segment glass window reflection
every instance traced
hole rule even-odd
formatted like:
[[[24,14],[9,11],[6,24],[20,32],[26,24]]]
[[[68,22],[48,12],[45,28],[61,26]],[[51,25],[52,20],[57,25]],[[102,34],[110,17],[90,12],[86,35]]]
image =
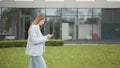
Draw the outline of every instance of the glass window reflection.
[[[65,8],[66,9],[62,9],[62,15],[77,15],[77,11],[76,13],[77,9],[73,9]]]
[[[1,37],[2,29],[2,25],[1,14],[1,7],[0,10],[0,35]]]
[[[86,2],[95,2],[95,0],[77,0],[75,1]]]
[[[75,20],[75,16],[62,16],[62,39],[67,40],[72,39],[76,39],[76,27]]]
[[[102,16],[93,16],[93,17],[96,21],[94,22],[99,23],[100,23],[101,17]]]
[[[2,17],[3,17],[7,16],[9,12],[9,8],[2,8],[2,15],[1,13]]]
[[[116,1],[120,2],[120,0],[107,0],[109,3],[111,1],[116,2]]]
[[[60,9],[46,9],[46,15],[51,16],[56,15],[54,16],[59,16],[60,14]]]
[[[2,15],[1,13],[2,17],[9,16],[17,16],[18,14],[19,9],[15,8],[2,8]]]
[[[38,13],[42,13],[45,14],[45,9],[34,9],[34,13],[35,17]]]
[[[1,11],[2,11],[0,7],[0,21],[1,19]]]
[[[22,14],[25,15],[32,15],[33,13],[33,9],[31,8],[24,8],[26,9],[22,9]]]
[[[92,9],[78,9],[78,15],[92,15]]]
[[[79,16],[78,19],[79,24],[91,24],[92,23],[91,18],[92,20],[92,16]]]
[[[75,23],[75,17],[73,16],[63,16],[62,18],[62,22],[71,23]]]
[[[47,1],[65,1],[63,0],[44,0]]]
[[[93,9],[93,15],[101,15],[101,9]]]
[[[32,0],[14,0],[17,1],[34,1]]]
[[[14,14],[18,12],[14,11],[16,10],[12,8],[2,8],[2,13],[1,11],[2,19],[2,20],[0,24],[1,26],[0,25],[1,31],[0,29],[0,34],[3,38],[4,39],[8,39],[5,37],[9,36],[14,37],[15,40],[16,32],[16,28],[17,30],[16,26],[17,16],[16,15],[18,14],[14,15]]]

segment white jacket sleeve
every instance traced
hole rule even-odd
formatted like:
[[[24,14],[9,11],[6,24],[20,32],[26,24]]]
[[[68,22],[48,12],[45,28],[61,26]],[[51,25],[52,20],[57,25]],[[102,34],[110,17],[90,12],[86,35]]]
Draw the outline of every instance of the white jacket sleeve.
[[[29,36],[30,40],[33,44],[37,44],[45,42],[49,40],[47,36],[39,35],[39,38],[37,34],[38,34],[37,31],[38,30],[34,27],[32,27],[30,30]]]

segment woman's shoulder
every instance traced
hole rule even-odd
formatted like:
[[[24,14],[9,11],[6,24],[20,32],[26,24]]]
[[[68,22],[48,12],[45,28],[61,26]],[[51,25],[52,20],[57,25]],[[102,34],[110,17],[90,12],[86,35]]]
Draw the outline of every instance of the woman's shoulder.
[[[38,28],[38,25],[33,25],[30,27],[34,28]]]

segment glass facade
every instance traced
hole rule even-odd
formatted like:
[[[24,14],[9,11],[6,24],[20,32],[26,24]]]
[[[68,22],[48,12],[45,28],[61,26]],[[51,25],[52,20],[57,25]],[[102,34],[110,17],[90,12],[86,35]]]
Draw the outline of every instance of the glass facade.
[[[67,40],[75,40],[76,38],[76,26],[77,24],[76,25],[77,21],[76,18],[77,20],[76,16],[77,18],[77,9],[69,9],[65,8],[67,9],[62,9],[62,39]]]
[[[73,40],[91,40],[108,39],[116,39],[114,38],[120,39],[119,34],[119,29],[120,31],[119,24],[120,20],[118,19],[120,18],[119,13],[120,9],[96,9],[98,8],[94,9],[85,9],[75,8],[77,9],[70,8],[72,9],[64,8],[59,8],[54,9],[54,8],[49,9],[43,8],[7,8],[0,8],[0,40],[13,39],[19,39],[19,40],[23,39],[27,39],[28,35],[27,34],[28,29],[33,20],[38,13],[43,13],[46,17],[46,22],[44,26],[44,29],[42,29],[43,34],[45,35],[49,33],[54,33],[54,35],[53,39]],[[108,26],[108,28],[112,29],[114,33],[110,33],[112,34],[112,37],[110,37],[111,35],[108,37],[106,32],[105,31],[105,30],[109,31],[105,25],[111,25],[108,23],[112,23],[115,25],[114,28]],[[108,13],[110,14],[105,14]],[[116,21],[116,25],[115,23]]]
[[[17,1],[34,1],[32,0],[14,0]]]
[[[112,2],[120,1],[120,0],[106,0],[109,1],[114,1]]]
[[[44,0],[47,1],[65,1],[63,0]]]
[[[94,39],[100,39],[101,36],[100,31],[101,27],[100,29],[100,23],[99,25],[101,18],[100,20],[101,14],[101,9],[78,9],[78,39]],[[97,37],[95,38],[94,37],[94,35],[97,35]]]
[[[49,16],[60,16],[61,12],[60,9],[46,9],[46,15]]]
[[[2,16],[1,18],[2,9],[0,7],[0,38],[1,36],[0,41],[3,37],[2,36],[2,28],[3,30],[2,25]]]
[[[37,8],[39,9],[35,9],[33,10],[34,14],[33,12],[34,16],[35,16],[40,13],[46,14],[45,13],[45,9],[41,9]]]
[[[75,1],[86,2],[95,2],[95,0],[77,0]]]
[[[17,28],[16,25],[17,18],[17,16],[16,14],[15,16],[16,12],[14,9],[10,8],[1,8],[1,23],[0,21],[1,27],[0,25],[1,28],[0,33],[2,38],[6,39],[10,38],[15,39],[17,29],[16,31]]]

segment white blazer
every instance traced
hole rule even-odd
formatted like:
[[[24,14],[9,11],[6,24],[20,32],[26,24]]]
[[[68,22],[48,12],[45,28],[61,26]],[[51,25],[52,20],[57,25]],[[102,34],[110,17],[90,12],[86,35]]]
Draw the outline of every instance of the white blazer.
[[[26,50],[26,54],[32,56],[38,56],[42,55],[45,50],[45,42],[49,40],[47,37],[48,36],[43,36],[39,28],[39,25],[32,25],[28,34],[28,37]]]

